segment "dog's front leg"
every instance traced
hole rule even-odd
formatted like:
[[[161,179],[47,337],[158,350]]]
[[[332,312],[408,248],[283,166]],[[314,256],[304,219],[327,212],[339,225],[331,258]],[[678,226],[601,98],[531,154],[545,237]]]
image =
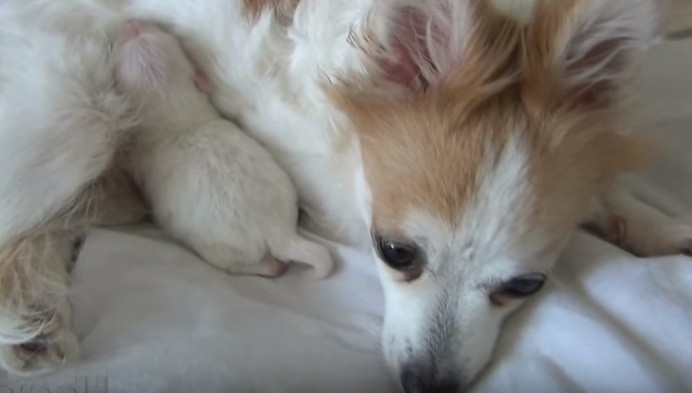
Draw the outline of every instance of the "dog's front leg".
[[[73,358],[76,354],[78,346],[77,339],[71,328],[71,312],[67,297],[68,268],[78,251],[74,245],[79,233],[67,231],[57,231],[43,234],[29,236],[10,242],[0,252],[0,363],[9,371],[21,374],[26,374],[51,368]]]
[[[690,255],[692,251],[692,223],[673,217],[639,200],[620,186],[616,186],[603,193],[596,202],[590,216],[584,225],[589,228],[594,230],[610,242],[637,256],[643,257],[682,254]]]
[[[19,374],[26,374],[50,368],[72,359],[77,354],[78,342],[70,326],[71,312],[67,297],[68,273],[79,252],[84,231],[95,225],[111,225],[132,223],[141,219],[146,211],[138,191],[125,172],[117,168],[111,168],[89,186],[61,213],[27,235],[7,243],[0,251],[0,364],[10,371]]]

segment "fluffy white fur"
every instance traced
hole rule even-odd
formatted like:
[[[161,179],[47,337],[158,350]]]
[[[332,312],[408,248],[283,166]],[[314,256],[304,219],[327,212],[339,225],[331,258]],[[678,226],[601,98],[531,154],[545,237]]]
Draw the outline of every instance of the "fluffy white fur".
[[[29,0],[3,2],[0,8],[0,166],[7,169],[0,172],[0,243],[5,246],[55,213],[107,167],[114,154],[114,143],[131,123],[126,101],[113,87],[106,39],[123,17],[158,21],[177,35],[198,66],[213,82],[212,101],[224,116],[235,119],[272,153],[296,184],[302,208],[309,214],[310,226],[360,245],[369,244],[372,197],[355,136],[349,133],[350,120],[332,106],[321,88],[346,75],[369,73],[381,93],[397,96],[414,88],[382,75],[381,59],[392,59],[392,31],[404,38],[423,37],[407,41],[407,60],[423,72],[424,78],[444,82],[445,71],[455,67],[454,56],[464,50],[465,35],[474,28],[467,7],[476,1],[433,0],[417,2],[402,0],[302,0],[288,23],[268,9],[254,21],[245,14],[241,0],[129,0]],[[409,392],[436,382],[419,380],[424,371],[441,362],[435,378],[464,376],[456,385],[467,383],[483,368],[507,310],[495,312],[468,279],[488,272],[464,263],[446,263],[445,278],[432,283],[414,282],[406,287],[380,263],[387,304],[383,341],[394,373],[403,375],[413,367],[419,377],[402,381]],[[565,83],[583,86],[614,77],[609,57],[581,64],[580,56],[602,43],[614,44],[614,56],[634,57],[652,41],[656,22],[653,0],[585,0],[562,39],[565,54],[554,61],[565,66]],[[230,243],[217,250],[204,243],[221,236],[229,239],[240,232],[228,227],[228,216],[204,225],[193,224],[194,233],[184,230],[200,209],[210,208],[195,188],[211,185],[194,183],[192,175],[185,180],[169,177],[165,193],[151,196],[183,214],[167,223],[167,211],[156,212],[160,221],[199,252],[220,265],[233,262],[217,256],[231,252]],[[506,224],[493,210],[487,214],[496,220],[479,219],[471,226],[452,231],[433,218],[411,214],[402,230],[431,237],[427,251],[442,263],[457,254],[458,239],[471,234],[491,237]],[[483,173],[487,177],[486,202],[467,214],[478,216],[490,207],[506,211],[508,193],[525,191],[521,178],[497,174],[528,158],[518,145],[515,154]],[[638,205],[617,197],[602,205],[599,218],[620,214],[638,229],[629,232],[628,244],[638,244],[649,236],[641,224],[668,229],[676,224],[662,214],[646,212],[643,220]],[[227,123],[212,119],[212,109],[205,108],[207,126],[198,132],[206,134],[202,147],[224,160],[220,144],[236,145],[235,133],[224,134]],[[483,255],[494,277],[507,277],[522,268],[500,253]],[[642,252],[676,252],[687,246],[692,230],[675,226],[675,241],[650,245]],[[450,338],[421,356],[412,349],[424,347],[432,326],[439,321],[456,321],[436,337]],[[174,167],[168,160],[184,159],[180,152],[154,164],[153,172],[143,171],[138,177],[161,171],[154,179],[167,179],[163,172]],[[405,31],[408,25],[400,12],[413,4],[423,17],[414,31]],[[535,261],[534,270],[548,271],[555,258],[551,255]],[[171,136],[153,129],[146,138],[152,146]],[[414,43],[424,42],[437,67],[430,65]],[[525,246],[532,250],[544,246],[537,235]],[[11,332],[0,332],[0,342],[13,342]],[[227,172],[219,180],[240,186]],[[247,259],[261,258],[262,252],[256,246]],[[608,231],[607,220],[596,220],[595,224]],[[201,167],[206,164],[192,159],[188,164]],[[282,209],[286,221],[295,216]],[[223,214],[242,213],[218,209]],[[575,74],[571,64],[581,65]]]
[[[98,26],[85,22],[90,11],[86,8],[75,9],[76,4],[56,8],[54,2],[41,8],[22,2],[7,2],[0,6],[0,146],[0,240],[0,269],[2,273],[0,290],[0,361],[9,369],[20,373],[37,371],[72,358],[76,352],[76,341],[70,327],[69,307],[66,296],[67,271],[72,255],[72,243],[91,216],[94,199],[85,194],[111,163],[116,147],[124,132],[132,123],[127,104],[114,88],[107,36],[113,25],[110,17]],[[70,15],[79,26],[63,24],[65,15]],[[129,216],[129,211],[121,211],[121,217]]]
[[[21,15],[2,15],[0,59],[3,65],[0,80],[0,153],[3,169],[0,177],[0,244],[40,224],[63,209],[78,192],[97,177],[110,165],[117,142],[123,131],[132,124],[128,111],[127,102],[115,92],[106,37],[98,32],[81,36],[54,34],[52,29],[26,31],[21,26]],[[7,5],[0,10],[8,14]]]

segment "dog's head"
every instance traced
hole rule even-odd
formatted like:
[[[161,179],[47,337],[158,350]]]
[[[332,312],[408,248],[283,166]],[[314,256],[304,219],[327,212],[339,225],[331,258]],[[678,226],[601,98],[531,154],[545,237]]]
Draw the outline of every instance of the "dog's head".
[[[385,6],[387,18],[373,17],[362,35],[353,37],[373,67],[368,78],[348,76],[329,93],[358,135],[362,166],[354,179],[363,213],[368,221],[386,295],[385,354],[407,392],[453,392],[465,386],[481,371],[491,355],[502,320],[508,313],[541,289],[554,261],[589,208],[597,193],[621,172],[637,168],[643,145],[620,133],[620,87],[637,54],[656,36],[657,10],[653,0],[564,0],[538,3],[531,24],[522,25],[500,14],[483,0],[435,0],[404,6]],[[383,26],[372,21],[387,20]]]

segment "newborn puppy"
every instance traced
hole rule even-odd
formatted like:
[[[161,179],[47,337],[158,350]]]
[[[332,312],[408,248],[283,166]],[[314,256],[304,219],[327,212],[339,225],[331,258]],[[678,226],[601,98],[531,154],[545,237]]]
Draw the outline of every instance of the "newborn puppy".
[[[150,23],[129,22],[114,45],[116,83],[121,92],[131,99],[138,111],[139,125],[136,129],[133,141],[121,158],[123,167],[131,174],[143,192],[159,225],[177,239],[190,247],[209,263],[232,273],[275,277],[285,273],[288,261],[312,265],[315,278],[324,278],[332,271],[333,263],[327,249],[297,234],[297,194],[292,182],[266,150],[232,123],[221,118],[206,94],[211,87],[208,81],[198,73],[176,38]]]

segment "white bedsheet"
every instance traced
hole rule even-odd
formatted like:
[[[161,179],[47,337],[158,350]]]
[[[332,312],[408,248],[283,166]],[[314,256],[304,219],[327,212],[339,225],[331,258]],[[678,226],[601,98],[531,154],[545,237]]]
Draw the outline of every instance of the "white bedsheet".
[[[0,392],[89,392],[395,392],[398,388],[390,380],[381,355],[379,336],[383,307],[382,293],[371,258],[341,247],[335,247],[341,262],[336,275],[325,281],[316,282],[301,278],[295,271],[278,280],[228,276],[205,264],[151,228],[131,228],[125,231],[97,230],[91,233],[74,272],[72,300],[75,312],[75,326],[82,343],[82,359],[53,374],[21,379],[0,374]],[[681,256],[641,260],[582,232],[571,242],[546,290],[507,322],[495,360],[475,388],[476,392],[692,392],[692,260]],[[675,212],[692,215],[692,51],[692,41],[681,41],[660,46],[649,58],[650,87],[645,90],[657,104],[651,107],[653,130],[664,135],[672,154],[656,169],[634,182],[646,198]]]

